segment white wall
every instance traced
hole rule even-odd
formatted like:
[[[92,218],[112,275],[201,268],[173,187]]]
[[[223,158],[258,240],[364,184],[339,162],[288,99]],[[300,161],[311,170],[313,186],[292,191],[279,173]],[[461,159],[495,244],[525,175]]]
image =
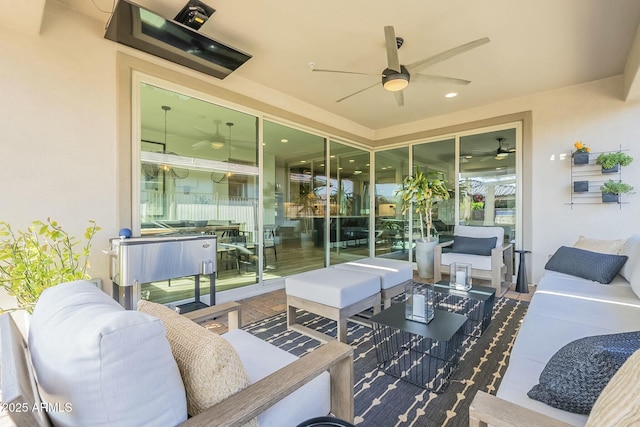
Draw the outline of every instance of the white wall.
[[[109,238],[117,235],[116,214],[116,197],[120,183],[116,182],[116,142],[115,53],[119,46],[102,38],[104,30],[98,22],[82,17],[53,2],[47,2],[41,34],[16,34],[0,24],[0,183],[2,190],[0,201],[0,219],[20,228],[37,219],[54,218],[74,234],[81,235],[88,219],[95,219],[103,229],[97,237],[92,258],[92,275],[107,280],[107,257],[100,252],[107,247]],[[572,245],[580,234],[596,238],[621,238],[640,231],[640,196],[632,195],[624,207],[605,205],[569,206],[569,161],[550,160],[551,156],[569,152],[575,140],[581,140],[595,151],[615,149],[621,144],[636,158],[636,163],[625,169],[623,177],[640,191],[640,126],[634,123],[640,115],[640,103],[621,102],[622,78],[618,77],[531,96],[377,132],[377,138],[431,129],[529,110],[533,112],[533,236],[531,266],[535,282],[540,277],[546,258],[560,245]],[[343,123],[327,114],[316,119],[338,127]],[[242,91],[256,90],[256,97],[264,97],[263,89],[247,85]],[[314,111],[312,107],[301,105],[300,111]],[[286,100],[293,111],[294,101]]]

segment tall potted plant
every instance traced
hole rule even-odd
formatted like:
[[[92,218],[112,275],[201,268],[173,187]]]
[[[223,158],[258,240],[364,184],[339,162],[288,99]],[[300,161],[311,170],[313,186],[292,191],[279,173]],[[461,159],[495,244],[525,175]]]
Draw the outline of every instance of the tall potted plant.
[[[415,173],[403,179],[403,188],[396,191],[402,198],[402,215],[406,214],[413,206],[413,211],[419,216],[420,238],[416,240],[416,260],[419,276],[425,278],[433,277],[433,252],[438,240],[433,234],[433,208],[435,203],[440,200],[446,200],[450,197],[441,173],[435,172],[421,172],[417,167]]]
[[[76,237],[71,236],[55,221],[48,219],[46,223],[41,221],[33,221],[26,231],[14,232],[9,224],[0,221],[0,281],[0,285],[12,296],[16,298],[18,307],[8,309],[0,308],[0,312],[19,310],[25,310],[30,314],[42,292],[46,289],[64,282],[90,278],[87,272],[92,240],[96,232],[100,230],[94,221],[89,221],[89,225],[84,234],[85,242],[81,243]]]

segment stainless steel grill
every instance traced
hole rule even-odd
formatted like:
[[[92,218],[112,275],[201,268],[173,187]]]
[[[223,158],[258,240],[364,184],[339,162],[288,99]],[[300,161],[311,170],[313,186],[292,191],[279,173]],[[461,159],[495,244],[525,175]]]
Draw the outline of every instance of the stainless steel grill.
[[[199,283],[200,275],[210,275],[210,305],[215,304],[215,282],[217,245],[216,236],[202,236],[140,237],[125,239],[111,239],[111,255],[110,272],[113,289],[113,296],[127,309],[134,309],[140,297],[140,285],[157,281],[168,280],[188,276],[195,276],[195,299],[193,303],[185,304],[181,311],[186,312],[207,306],[200,299],[200,288]]]

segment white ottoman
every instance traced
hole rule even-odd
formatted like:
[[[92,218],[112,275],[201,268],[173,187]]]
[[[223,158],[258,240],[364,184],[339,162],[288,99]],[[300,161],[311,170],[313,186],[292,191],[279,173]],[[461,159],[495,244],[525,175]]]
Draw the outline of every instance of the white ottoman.
[[[347,318],[370,308],[377,314],[380,310],[380,276],[375,274],[361,272],[357,271],[331,268],[320,269],[294,275],[285,278],[285,285],[287,297],[287,315],[289,328],[310,336],[323,342],[333,339],[326,335],[304,326],[296,322],[296,310],[301,309],[337,321],[337,340],[346,343],[347,327]]]
[[[395,260],[380,258],[367,258],[335,265],[334,268],[343,269],[378,275],[380,278],[380,287],[384,308],[390,307],[392,298],[405,292],[406,286],[412,283],[413,279],[413,264],[407,261]]]

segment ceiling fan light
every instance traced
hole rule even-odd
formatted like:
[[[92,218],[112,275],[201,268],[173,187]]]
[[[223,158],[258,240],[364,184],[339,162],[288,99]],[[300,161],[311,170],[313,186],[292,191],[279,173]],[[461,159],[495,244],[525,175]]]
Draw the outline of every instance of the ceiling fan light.
[[[223,148],[225,144],[224,142],[212,141],[210,144],[211,148],[216,149],[221,149]]]
[[[500,158],[504,158],[508,156],[508,153],[504,152],[501,152],[497,154],[496,157]]]
[[[384,89],[388,91],[395,92],[402,90],[408,86],[410,78],[409,74],[404,66],[401,66],[401,71],[399,72],[392,70],[388,68],[383,71],[382,82]]]

